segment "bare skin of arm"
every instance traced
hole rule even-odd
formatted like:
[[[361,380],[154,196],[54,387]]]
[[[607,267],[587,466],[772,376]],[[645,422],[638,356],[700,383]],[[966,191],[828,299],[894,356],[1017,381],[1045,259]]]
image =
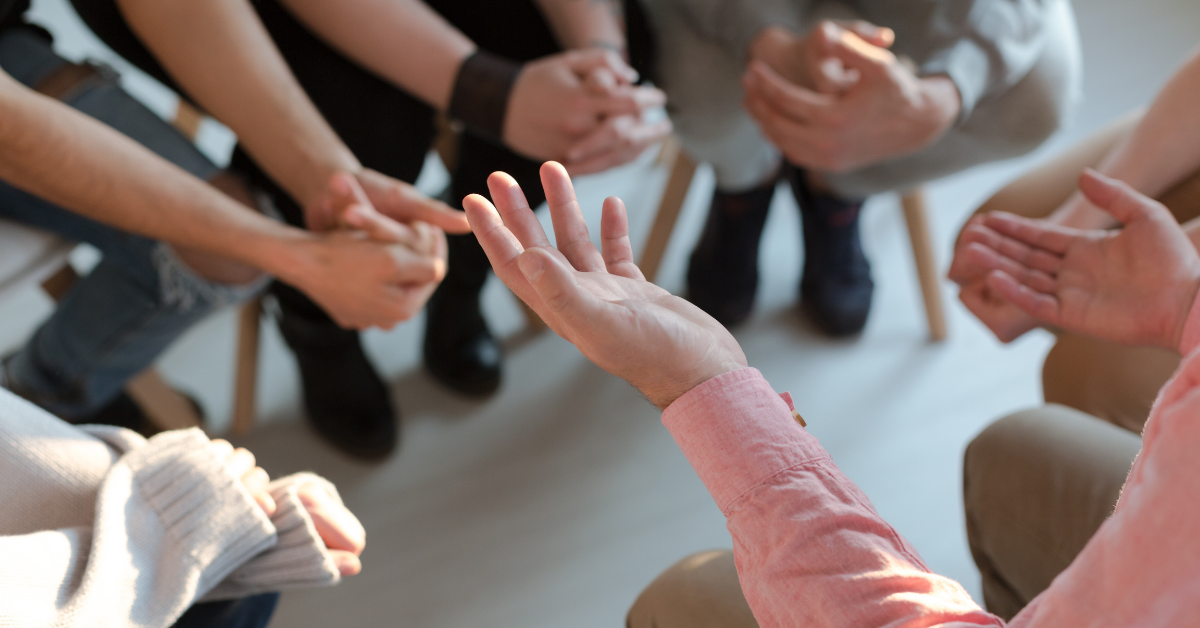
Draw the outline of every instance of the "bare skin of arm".
[[[440,232],[422,224],[403,245],[368,239],[365,233],[314,234],[273,221],[252,211],[112,129],[52,99],[33,93],[0,71],[0,179],[94,220],[137,234],[166,241],[182,252],[191,251],[190,263],[205,256],[238,262],[221,264],[212,280],[236,282],[263,270],[293,284],[330,309],[336,319],[349,327],[390,326],[417,313],[424,301],[420,296],[434,287],[444,273],[445,249]],[[370,215],[353,194],[344,191],[337,207],[353,216]],[[378,227],[367,219],[363,224],[368,231]]]
[[[536,4],[545,16],[563,47],[570,49],[595,48],[606,48],[626,57],[627,42],[624,35],[622,6],[619,0],[534,0]]]
[[[608,50],[581,50],[580,44],[596,36],[624,44],[619,23],[610,12],[557,6],[545,14],[563,45],[571,50],[525,63],[514,85],[502,131],[503,140],[509,148],[531,159],[561,159],[574,174],[597,172],[633,159],[647,146],[663,138],[670,130],[669,123],[645,124],[640,118],[645,109],[660,106],[666,99],[658,89],[631,85],[637,74],[615,53]],[[439,110],[447,110],[460,65],[478,46],[419,0],[345,0],[335,3],[318,0],[281,0],[284,5],[314,32],[349,57]],[[580,0],[561,0],[573,4]]]
[[[1200,168],[1200,110],[1195,106],[1200,97],[1200,53],[1187,61],[1172,77],[1156,98],[1134,131],[1116,146],[1096,169],[1100,173],[1127,183],[1137,191],[1152,198],[1158,197],[1185,177]],[[1117,226],[1111,216],[1092,205],[1077,191],[1050,219],[1059,224],[1080,228],[1111,228]]]
[[[1200,54],[1186,62],[1172,77],[1156,98],[1136,128],[1113,148],[1097,168],[1098,172],[1123,182],[1138,192],[1152,198],[1160,195],[1200,167],[1200,113],[1193,104],[1200,95]],[[949,277],[961,285],[960,300],[1004,342],[1014,340],[1038,325],[1037,321],[994,290],[986,282],[986,269],[974,263],[966,251],[973,242],[990,243],[987,232],[979,229],[985,220],[983,216],[975,216],[964,227],[957,243]],[[1111,229],[1120,225],[1111,215],[1097,207],[1077,191],[1060,207],[1046,219],[1046,223],[1082,229]],[[1184,225],[1185,234],[1200,248],[1200,220],[1194,220]]]
[[[296,80],[251,5],[245,0],[214,0],[196,3],[183,0],[116,0],[132,28],[174,78],[198,103],[237,134],[241,143],[270,176],[305,208],[307,226],[317,231],[339,227],[329,207],[335,192],[328,186],[338,172],[352,175],[366,202],[390,218],[403,222],[421,220],[453,232],[467,232],[466,218],[442,204],[419,195],[409,185],[364,168],[319,113]]]

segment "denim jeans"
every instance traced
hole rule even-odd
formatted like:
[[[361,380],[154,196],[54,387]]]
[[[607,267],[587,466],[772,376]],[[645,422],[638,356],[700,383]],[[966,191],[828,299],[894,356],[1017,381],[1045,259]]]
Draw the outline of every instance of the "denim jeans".
[[[189,608],[171,628],[265,628],[268,624],[280,597],[278,593],[265,593],[234,600],[198,603]]]
[[[243,286],[228,286],[203,279],[186,266],[167,244],[120,231],[74,213],[0,181],[0,216],[95,246],[104,255],[100,263],[71,290],[26,346],[6,361],[7,387],[69,421],[84,421],[115,397],[129,379],[145,369],[184,331],[215,310],[248,297],[263,286],[266,280]],[[219,171],[191,142],[123,91],[110,74],[88,82],[62,96],[66,104],[109,125],[196,176],[208,180]],[[32,28],[19,27],[0,32],[0,67],[30,88],[67,62],[53,53],[49,39]]]

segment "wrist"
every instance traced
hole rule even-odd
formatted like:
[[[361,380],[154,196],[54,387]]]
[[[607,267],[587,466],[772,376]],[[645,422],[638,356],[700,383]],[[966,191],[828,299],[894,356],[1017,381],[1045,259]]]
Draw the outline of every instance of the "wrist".
[[[956,84],[946,74],[920,77],[922,107],[929,132],[928,143],[933,143],[952,127],[957,119],[962,108],[962,100]]]
[[[319,260],[320,237],[312,232],[272,221],[274,228],[258,237],[252,247],[254,258],[252,264],[274,277],[294,286],[300,287],[308,277],[312,277]]]
[[[450,117],[461,122],[476,132],[498,142],[502,141],[509,100],[522,69],[523,64],[477,49],[460,64],[454,83],[447,112]]]
[[[661,410],[664,410],[678,399],[697,387],[710,380],[730,372],[746,368],[748,364],[733,359],[729,359],[702,371],[692,374],[681,383],[668,384],[659,388],[649,389],[643,391],[649,401]]]

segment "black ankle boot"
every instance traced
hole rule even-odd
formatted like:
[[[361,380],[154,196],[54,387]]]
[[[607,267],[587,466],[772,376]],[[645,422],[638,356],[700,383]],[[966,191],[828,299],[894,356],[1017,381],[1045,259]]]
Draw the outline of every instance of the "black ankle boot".
[[[295,355],[300,369],[306,415],[313,428],[330,443],[347,454],[365,460],[381,460],[396,449],[399,439],[398,414],[393,407],[388,389],[363,351],[358,332],[340,328],[313,304],[292,288],[277,283],[272,289],[280,305],[279,329]]]
[[[478,266],[476,258],[483,253],[473,235],[460,236],[448,236],[450,262],[446,278],[426,305],[426,328],[423,349],[425,363],[428,371],[435,380],[455,392],[469,397],[485,397],[494,394],[500,387],[502,376],[502,355],[501,348],[489,329],[480,309],[480,294],[487,276],[486,265],[482,272],[475,272]]]
[[[774,179],[770,184],[744,192],[734,193],[715,191],[705,227],[691,256],[687,275],[688,299],[726,327],[731,328],[743,323],[752,312],[758,279],[758,253],[761,236],[775,188]]]
[[[865,200],[844,200],[830,194],[813,192],[808,184],[807,171],[794,167],[789,174],[790,183],[801,211],[806,259],[800,288],[802,308],[822,332],[835,337],[857,334],[864,328],[870,310],[874,286],[871,278],[870,265],[863,252],[858,225],[859,213]]]

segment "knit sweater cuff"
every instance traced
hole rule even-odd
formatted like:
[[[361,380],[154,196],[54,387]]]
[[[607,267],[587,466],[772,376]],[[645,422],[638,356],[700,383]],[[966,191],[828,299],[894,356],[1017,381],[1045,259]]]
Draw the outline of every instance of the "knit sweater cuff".
[[[277,531],[278,541],[275,546],[254,558],[237,570],[209,593],[205,600],[231,599],[259,593],[278,591],[285,589],[335,585],[341,580],[337,566],[318,533],[312,519],[298,496],[300,489],[309,484],[318,484],[340,503],[340,497],[332,484],[320,477],[310,473],[300,473],[277,480],[271,484],[270,491],[277,504],[277,510],[271,519]]]
[[[195,595],[201,596],[240,566],[275,543],[275,528],[241,482],[227,470],[226,463],[200,429],[193,429],[162,433],[151,439],[148,444],[127,454],[122,460],[133,474],[135,489],[157,515],[167,534],[185,551],[185,557],[201,571]]]

